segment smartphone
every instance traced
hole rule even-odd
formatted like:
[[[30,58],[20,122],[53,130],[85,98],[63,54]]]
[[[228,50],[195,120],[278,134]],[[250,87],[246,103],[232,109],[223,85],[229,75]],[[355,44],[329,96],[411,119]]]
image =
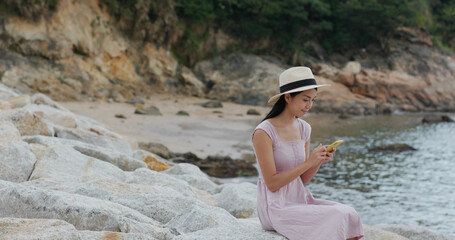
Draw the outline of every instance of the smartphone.
[[[343,140],[338,140],[334,142],[326,148],[327,153],[328,152],[330,152],[334,149],[332,148],[335,148],[344,142]]]

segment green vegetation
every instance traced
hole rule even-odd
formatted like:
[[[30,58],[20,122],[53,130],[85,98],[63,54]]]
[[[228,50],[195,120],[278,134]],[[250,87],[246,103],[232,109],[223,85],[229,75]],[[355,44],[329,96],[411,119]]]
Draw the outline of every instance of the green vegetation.
[[[42,16],[49,16],[56,8],[59,0],[0,0],[0,16],[2,16],[0,20],[4,19],[6,15],[14,15],[24,17],[29,19],[38,20]]]
[[[349,50],[356,50],[372,45],[379,45],[392,36],[397,28],[401,26],[424,30],[430,33],[436,46],[450,50],[455,50],[455,1],[450,0],[286,0],[100,0],[100,7],[108,10],[116,20],[115,24],[134,40],[155,42],[172,48],[178,59],[186,64],[191,65],[197,60],[218,54],[217,49],[207,43],[213,40],[211,33],[220,30],[234,39],[224,51],[233,51],[237,50],[274,55],[288,60],[297,54],[316,56],[317,50],[313,44],[304,44],[310,41],[323,47],[329,54]],[[35,19],[45,13],[49,14],[54,10],[59,0],[2,0],[0,4],[0,13],[8,13]]]

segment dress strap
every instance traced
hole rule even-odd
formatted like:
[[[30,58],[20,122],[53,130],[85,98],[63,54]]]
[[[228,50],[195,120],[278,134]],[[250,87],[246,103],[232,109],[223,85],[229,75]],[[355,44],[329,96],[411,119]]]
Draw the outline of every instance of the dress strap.
[[[271,139],[274,145],[278,138],[278,137],[275,131],[274,130],[273,125],[267,120],[265,120],[259,124],[255,129],[252,135],[253,136],[256,131],[260,129],[266,132]]]

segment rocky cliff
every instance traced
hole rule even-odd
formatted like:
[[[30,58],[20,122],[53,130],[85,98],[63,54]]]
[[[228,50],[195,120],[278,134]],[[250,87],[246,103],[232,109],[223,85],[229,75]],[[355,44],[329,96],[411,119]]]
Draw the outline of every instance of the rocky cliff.
[[[7,86],[27,93],[42,92],[57,100],[80,100],[93,98],[110,99],[120,101],[157,92],[177,93],[230,101],[245,104],[264,105],[268,98],[277,92],[277,76],[289,65],[275,58],[239,53],[227,54],[195,63],[191,68],[179,63],[166,46],[153,43],[132,41],[115,27],[115,19],[95,0],[80,1],[60,0],[53,13],[28,19],[12,15],[4,17],[0,23],[0,81]],[[295,56],[293,62],[297,65],[311,66],[319,82],[332,84],[331,88],[320,91],[318,104],[314,107],[316,111],[361,114],[387,113],[395,111],[455,111],[455,55],[433,47],[428,34],[419,30],[400,28],[393,38],[385,42],[381,49],[368,48],[340,55],[329,56],[314,43],[318,59],[305,56]],[[200,45],[224,50],[228,43],[235,41],[225,34],[215,31],[210,31],[207,44]]]

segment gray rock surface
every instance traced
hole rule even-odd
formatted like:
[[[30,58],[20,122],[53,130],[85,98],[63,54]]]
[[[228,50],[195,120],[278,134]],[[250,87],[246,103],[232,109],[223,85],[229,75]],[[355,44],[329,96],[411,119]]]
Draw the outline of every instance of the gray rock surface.
[[[48,124],[40,117],[28,110],[20,108],[16,109],[0,111],[0,121],[9,121],[14,124],[19,131],[22,136],[27,135],[40,135],[51,136],[55,133],[50,125]]]
[[[0,83],[0,100],[2,100],[7,99],[11,97],[18,96],[19,94],[19,93],[10,88],[6,86],[2,83]]]
[[[166,224],[166,226],[174,229],[181,234],[199,231],[204,229],[220,227],[235,226],[239,225],[238,221],[231,215],[223,209],[216,207],[207,206],[203,206],[198,204],[195,204],[190,207],[181,212],[181,213]]]
[[[71,224],[77,229],[81,230],[104,231],[118,231],[125,232],[149,234],[159,239],[171,239],[173,236],[168,229],[162,227],[160,223],[145,216],[136,211],[119,204],[114,203],[84,196],[57,191],[47,190],[17,184],[0,180],[0,194],[2,197],[0,208],[0,215],[6,217],[31,218],[61,219]]]
[[[221,189],[219,193],[214,195],[214,197],[217,202],[218,206],[226,210],[234,216],[238,218],[248,218],[256,213],[257,189],[256,185],[251,183],[245,182],[237,184],[233,183],[229,184],[224,184]]]
[[[51,219],[32,219],[10,218],[0,218],[0,240],[26,240],[35,239],[58,240],[62,239],[69,240],[81,240],[80,234],[73,225],[61,220]]]
[[[27,136],[22,138],[25,142],[32,143],[40,144],[48,146],[58,144],[68,146],[81,153],[87,156],[95,158],[103,161],[108,162],[126,171],[131,171],[140,168],[147,167],[146,163],[140,160],[133,157],[126,156],[126,155],[113,149],[109,149],[99,146],[82,142],[75,140],[52,137],[40,136]]]
[[[158,239],[154,237],[146,234],[130,233],[111,232],[105,231],[80,231],[79,233],[81,237],[82,240],[155,240]]]
[[[70,147],[60,144],[49,145],[31,144],[31,148],[37,159],[34,169],[30,177],[30,180],[35,180],[43,178],[48,178],[57,180],[77,183],[78,182],[84,182],[97,179],[110,178],[121,180],[125,178],[124,172],[117,167],[109,163],[84,155]]]
[[[387,231],[392,232],[407,238],[407,239],[414,240],[455,240],[455,236],[443,235],[445,234],[439,234],[422,228],[404,225],[392,224],[381,224],[374,226]]]
[[[238,224],[228,225],[229,226],[224,225],[219,227],[209,228],[199,231],[177,236],[173,239],[178,240],[193,240],[206,239],[229,240],[233,239],[256,240],[284,240],[288,239],[274,231],[266,231],[261,228],[260,224],[258,219],[239,219]]]
[[[72,113],[67,110],[62,110],[48,105],[40,104],[30,104],[24,107],[27,109],[36,114],[39,115],[48,122],[50,122],[54,124],[55,125],[63,126],[64,127],[75,128],[77,127],[76,122],[76,118],[75,114]]]
[[[33,169],[36,159],[35,155],[31,151],[27,143],[21,141],[20,133],[14,125],[10,122],[0,122],[0,179],[13,182],[20,182],[27,181]]]
[[[366,225],[364,223],[363,227],[365,236],[361,239],[364,240],[408,240],[408,238],[406,238],[397,234],[378,228],[378,227]]]
[[[180,163],[165,171],[164,172],[177,178],[185,181],[192,186],[206,191],[212,194],[219,192],[219,186],[209,179],[208,175],[203,172],[196,166],[191,164],[185,163]]]
[[[53,129],[55,130],[55,136],[61,138],[75,140],[89,144],[95,145],[96,146],[100,146],[109,149],[113,149],[124,154],[128,156],[132,156],[132,152],[133,152],[131,147],[128,143],[112,137],[104,135],[100,132],[93,128],[89,128],[89,130],[77,129],[68,128],[57,126]]]

